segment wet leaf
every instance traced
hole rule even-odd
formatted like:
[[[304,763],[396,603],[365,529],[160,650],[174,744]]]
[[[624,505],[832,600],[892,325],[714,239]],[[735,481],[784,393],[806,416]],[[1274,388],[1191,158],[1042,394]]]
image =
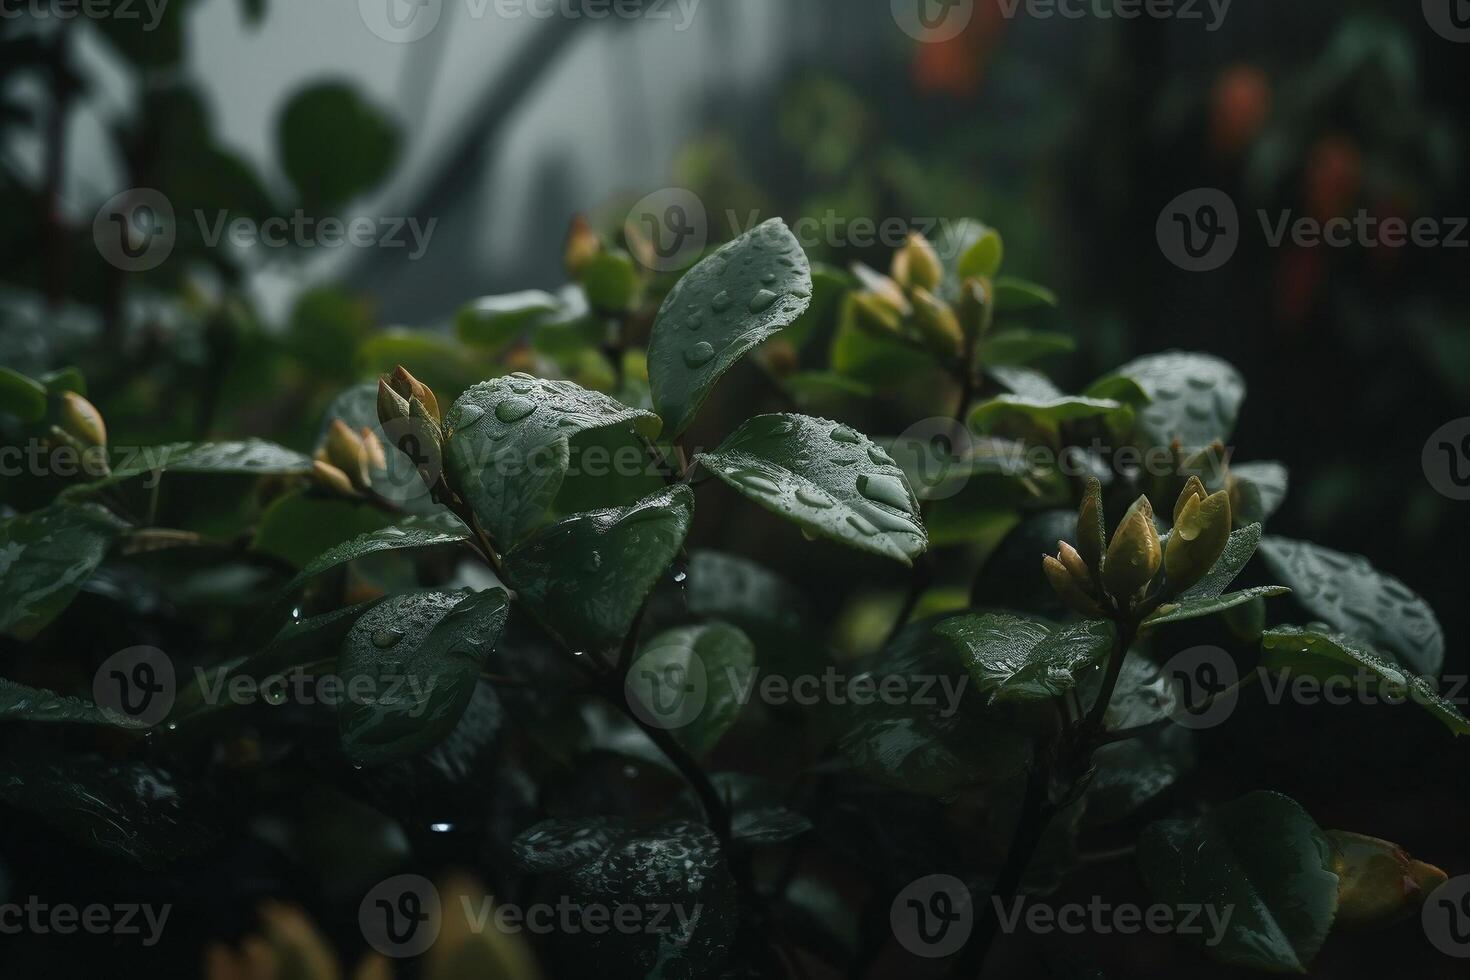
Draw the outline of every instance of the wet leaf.
[[[1150,627],[1180,622],[1222,613],[1255,600],[1289,594],[1291,590],[1279,585],[1253,588],[1221,596],[1202,596],[1183,598],[1177,602],[1163,604],[1143,622],[1143,626]]]
[[[935,632],[954,641],[961,652],[961,660],[981,692],[988,692],[991,702],[1045,700],[1075,688],[1078,674],[1105,660],[1114,643],[1114,628],[1107,621],[1095,620],[1062,626],[1000,613],[954,616],[935,627]]]
[[[656,719],[696,759],[708,755],[739,716],[754,679],[755,647],[739,629],[720,622],[670,629],[645,642],[631,666],[627,684],[630,699],[637,699],[643,717]]]
[[[1204,447],[1216,439],[1229,443],[1245,393],[1245,382],[1236,369],[1221,359],[1207,354],[1172,351],[1136,359],[1097,384],[1108,384],[1121,377],[1133,381],[1148,396],[1150,403],[1139,411],[1137,429],[1150,446],[1167,447],[1177,438],[1186,449]],[[1093,385],[1085,394],[1098,397],[1098,385]]]
[[[456,518],[446,514],[432,517],[406,517],[394,525],[360,535],[318,555],[305,565],[295,578],[285,587],[284,592],[292,592],[312,578],[340,565],[374,554],[393,550],[420,549],[455,544],[472,539],[472,533]]]
[[[25,640],[34,636],[68,606],[79,589],[99,566],[107,551],[125,525],[100,505],[57,503],[45,509],[0,521],[0,630]]]

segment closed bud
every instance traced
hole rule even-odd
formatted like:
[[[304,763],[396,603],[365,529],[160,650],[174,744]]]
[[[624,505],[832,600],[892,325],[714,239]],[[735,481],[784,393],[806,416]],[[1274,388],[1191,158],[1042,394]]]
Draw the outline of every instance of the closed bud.
[[[355,486],[366,487],[370,481],[368,453],[360,435],[339,418],[333,420],[325,440],[325,461],[346,475]]]
[[[336,467],[327,462],[314,460],[311,475],[314,482],[320,486],[342,496],[356,496],[356,492],[346,474]]]
[[[1100,615],[1102,611],[1096,602],[1083,591],[1067,567],[1057,558],[1048,555],[1043,557],[1043,571],[1053,589],[1066,605],[1085,616],[1093,616]]]
[[[1180,476],[1189,475],[1197,476],[1205,485],[1219,485],[1225,476],[1228,462],[1228,451],[1222,442],[1216,440],[1209,445],[1185,457],[1179,465]]]
[[[60,397],[58,427],[84,448],[107,446],[107,435],[104,421],[100,413],[93,404],[76,392],[66,391]]]
[[[921,233],[911,232],[903,247],[895,253],[892,265],[892,278],[905,288],[932,291],[938,288],[943,279],[943,266],[933,246]]]
[[[1095,592],[1091,571],[1077,550],[1065,541],[1058,541],[1058,553],[1057,558],[1082,591],[1090,595]]]
[[[417,380],[400,364],[389,378],[389,383],[392,389],[405,400],[419,399],[436,422],[440,422],[442,418],[437,400],[432,389]]]
[[[916,288],[913,293],[913,322],[926,345],[937,353],[945,355],[957,355],[963,346],[964,338],[958,319],[950,306],[923,288]]]
[[[375,431],[369,427],[361,427],[360,434],[364,446],[370,471],[374,473],[378,473],[386,470],[387,462],[384,448]]]
[[[1333,847],[1333,869],[1339,879],[1339,904],[1334,926],[1349,929],[1373,929],[1389,926],[1417,912],[1428,895],[1447,879],[1446,873],[1436,867],[1413,859],[1400,847],[1390,842],[1359,834],[1333,830],[1326,833]]]
[[[385,426],[407,419],[409,412],[409,408],[407,399],[394,390],[390,384],[389,376],[385,375],[379,377],[377,404],[377,412],[380,423]]]
[[[1175,593],[1185,590],[1199,581],[1213,568],[1228,542],[1232,521],[1228,491],[1221,491],[1207,497],[1189,496],[1179,511],[1169,538],[1164,564],[1170,587]]]
[[[1106,529],[1101,496],[1101,483],[1095,476],[1088,480],[1085,494],[1079,509],[1077,529],[1078,551],[1083,561],[1093,573],[1095,579],[1101,575],[1106,537]]]
[[[1129,509],[1115,531],[1107,551],[1102,572],[1103,585],[1109,594],[1121,602],[1141,594],[1155,577],[1162,563],[1161,543],[1154,522],[1152,508],[1146,496],[1140,496]]]
[[[976,278],[968,278],[961,285],[955,308],[962,330],[967,337],[982,337],[988,332],[993,316],[993,288],[989,281]]]
[[[602,251],[603,246],[599,237],[592,229],[584,216],[579,215],[574,218],[567,239],[564,255],[564,261],[567,274],[572,280],[579,280],[589,262]]]
[[[1202,500],[1208,496],[1206,489],[1198,476],[1191,475],[1176,502],[1173,512],[1173,521],[1177,526],[1182,511],[1189,500],[1195,498]]]
[[[409,434],[414,443],[412,449],[406,447],[406,440],[400,440],[400,447],[413,461],[424,483],[432,489],[442,481],[442,433],[438,420],[430,415],[427,408],[418,398],[410,400]]]
[[[884,299],[874,292],[857,292],[848,295],[844,315],[856,328],[867,332],[882,334],[898,334],[901,330],[901,321],[899,313]]]

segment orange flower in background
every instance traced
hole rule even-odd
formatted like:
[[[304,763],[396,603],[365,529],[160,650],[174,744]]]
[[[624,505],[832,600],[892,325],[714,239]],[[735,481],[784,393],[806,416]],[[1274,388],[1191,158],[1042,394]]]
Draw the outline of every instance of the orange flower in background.
[[[1362,183],[1362,154],[1357,144],[1351,137],[1341,134],[1331,134],[1319,140],[1313,147],[1308,156],[1304,178],[1303,201],[1307,214],[1318,221],[1324,222],[1332,218],[1346,215],[1357,200]]]
[[[953,38],[941,41],[922,42],[918,44],[913,65],[914,85],[920,93],[926,95],[946,95],[966,99],[976,96],[981,88],[985,68],[1006,27],[1007,21],[999,0],[976,0],[973,16],[965,30]]]
[[[1216,154],[1226,157],[1237,157],[1254,141],[1269,118],[1272,107],[1272,89],[1268,75],[1256,65],[1242,64],[1224,69],[1217,78],[1210,93],[1210,145]]]

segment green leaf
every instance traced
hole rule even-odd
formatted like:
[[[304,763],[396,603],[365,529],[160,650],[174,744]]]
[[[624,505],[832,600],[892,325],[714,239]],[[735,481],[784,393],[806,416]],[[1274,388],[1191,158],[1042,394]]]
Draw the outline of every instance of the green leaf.
[[[229,474],[253,476],[306,474],[312,470],[312,458],[269,442],[256,439],[213,443],[177,443],[154,447],[145,447],[120,454],[115,461],[110,475],[101,480],[68,488],[61,496],[65,499],[75,499],[144,474],[158,475],[165,473]]]
[[[1173,716],[1180,709],[1177,685],[1163,675],[1160,666],[1133,649],[1126,658],[1104,716],[1104,721],[1108,730],[1121,730],[1152,724]],[[1079,676],[1079,688],[1083,705],[1090,711],[1100,693],[1105,669],[1101,665]]]
[[[402,138],[397,126],[383,111],[364,99],[353,87],[340,83],[324,83],[310,86],[294,94],[282,112],[277,129],[281,165],[309,210],[329,211],[372,189],[388,176],[398,159]]]
[[[993,278],[1002,265],[1004,253],[1003,243],[1000,234],[993,229],[982,226],[980,233],[974,242],[968,246],[958,260],[956,267],[957,276],[962,281],[969,278]]]
[[[966,691],[968,679],[955,661],[951,641],[935,634],[933,621],[922,621],[906,626],[876,660],[848,679],[842,701],[833,706],[840,752],[860,773],[886,786],[925,796],[944,797],[976,785],[1002,780],[1022,772],[1030,761],[1031,743],[1020,722],[1022,705],[986,704]],[[913,697],[863,697],[861,692],[895,689],[909,692]]]
[[[1139,412],[1138,431],[1152,446],[1167,447],[1177,438],[1186,449],[1203,447],[1215,440],[1229,442],[1245,393],[1245,383],[1238,371],[1226,362],[1212,355],[1173,351],[1139,358],[1120,368],[1113,376],[1132,380],[1147,394],[1150,404]],[[1111,377],[1098,383],[1113,383]]]
[[[985,369],[988,374],[1015,396],[1041,401],[1063,398],[1064,394],[1046,375],[1035,369],[1023,367],[993,366]],[[1103,398],[1109,397],[1097,395],[1089,390],[1086,397]]]
[[[355,765],[377,765],[412,756],[437,744],[452,732],[472,699],[484,661],[497,642],[508,616],[509,602],[506,591],[497,588],[465,596],[461,593],[431,592],[393,597],[369,610],[353,625],[344,642],[338,666],[347,695],[338,711],[339,731],[344,751]],[[354,689],[372,692],[367,699],[352,696]]]
[[[1237,525],[1266,522],[1280,508],[1288,492],[1289,478],[1287,468],[1279,462],[1264,461],[1254,463],[1232,464],[1229,470],[1230,474],[1238,484],[1238,492],[1233,499],[1239,502],[1233,515]]]
[[[1274,792],[1254,792],[1224,805],[1202,818],[1162,821],[1148,826],[1138,840],[1138,857],[1145,882],[1156,899],[1175,908],[1185,905],[1209,905],[1220,915],[1233,908],[1222,938],[1205,948],[1211,957],[1231,965],[1272,972],[1304,972],[1322,946],[1336,914],[1339,878],[1332,870],[1332,846],[1312,818],[1293,800]]]
[[[0,366],[0,411],[14,415],[27,424],[39,423],[45,416],[47,407],[47,390],[42,384],[16,371]]]
[[[503,559],[507,581],[545,627],[563,638],[575,651],[611,649],[625,636],[645,598],[682,547],[692,521],[694,496],[690,487],[680,484],[650,496],[630,507],[590,512],[569,517],[543,529],[511,550]]]
[[[1182,599],[1178,602],[1163,604],[1143,622],[1143,626],[1150,627],[1185,621],[1218,614],[1261,598],[1267,598],[1288,594],[1291,590],[1279,585],[1253,588],[1222,596],[1200,596]]]
[[[470,540],[473,535],[458,519],[446,514],[438,517],[405,517],[397,524],[360,535],[318,555],[307,563],[283,591],[287,593],[294,591],[310,579],[330,569],[366,556],[392,550],[417,549],[451,545]]]
[[[981,691],[990,691],[990,702],[1043,700],[1066,693],[1077,685],[1077,674],[1105,660],[1114,643],[1114,629],[1107,621],[1095,620],[1057,627],[1042,621],[998,613],[953,617],[935,627],[935,633],[955,641],[962,651],[962,662]]]
[[[551,294],[538,290],[529,290],[511,294],[483,297],[470,302],[461,308],[455,318],[455,331],[461,341],[469,345],[492,349],[501,349],[524,331],[558,309],[559,301]]]
[[[1037,427],[1047,432],[1055,432],[1061,423],[1098,418],[1117,428],[1126,428],[1132,420],[1133,412],[1131,407],[1115,401],[1074,396],[1063,396],[1048,398],[1034,398],[1017,395],[1001,395],[976,405],[970,414],[968,422],[971,429],[980,432],[990,432],[1018,423],[1024,427]]]
[[[125,525],[106,510],[98,505],[57,503],[45,509],[0,521],[0,631],[24,639],[32,638],[68,606],[79,589],[94,572]]]
[[[1074,338],[1060,333],[1016,329],[995,332],[982,342],[980,361],[988,367],[1003,366],[1020,366],[1049,356],[1074,351],[1076,344]]]
[[[1102,746],[1094,755],[1095,772],[1087,791],[1086,822],[1094,826],[1112,823],[1127,818],[1175,784],[1178,779],[1194,767],[1193,733],[1181,727],[1171,726],[1139,737]]]
[[[926,549],[927,543],[916,500],[903,473],[886,451],[850,427],[823,419],[791,414],[772,414],[749,419],[712,453],[697,455],[695,459],[743,495],[814,534],[908,564]]]
[[[1315,616],[1348,635],[1364,637],[1373,647],[1388,650],[1421,675],[1438,676],[1443,666],[1445,643],[1441,625],[1426,602],[1396,578],[1376,570],[1365,558],[1286,538],[1270,536],[1262,541],[1261,553],[1275,574],[1293,589],[1296,601]]]
[[[1343,678],[1354,679],[1344,666],[1376,678],[1390,698],[1412,700],[1430,712],[1456,735],[1470,734],[1470,721],[1453,702],[1439,695],[1431,678],[1417,676],[1400,668],[1391,660],[1354,638],[1325,628],[1279,626],[1265,631],[1262,636],[1262,665],[1268,669],[1288,672],[1291,676],[1306,675],[1328,683]]]
[[[1014,277],[998,277],[994,283],[996,310],[1001,313],[1022,312],[1041,307],[1055,307],[1059,305],[1059,300],[1055,293],[1045,287]]]
[[[860,327],[849,318],[843,318],[833,336],[830,352],[830,361],[833,371],[861,383],[875,387],[892,386],[920,375],[934,371],[933,356],[926,351],[904,344],[895,336],[877,333]]]
[[[1188,600],[1221,596],[1236,579],[1255,553],[1262,536],[1262,528],[1258,523],[1232,531],[1220,557],[1207,575],[1180,595],[1180,600]]]
[[[755,647],[742,631],[722,622],[669,629],[645,643],[631,666],[626,683],[628,696],[642,717],[670,730],[674,738],[695,758],[707,757],[739,715],[755,669]]]
[[[320,553],[338,546],[350,539],[382,529],[391,522],[393,516],[366,501],[340,498],[307,491],[297,491],[277,498],[262,515],[251,544],[254,550],[280,558],[296,567],[302,567]]]
[[[705,549],[691,550],[685,585],[688,611],[693,616],[727,621],[762,640],[792,635],[802,630],[808,611],[806,603],[790,582],[754,561],[739,555]]]
[[[501,549],[512,547],[542,521],[560,489],[569,464],[569,440],[580,432],[617,426],[633,428],[650,438],[658,434],[658,419],[650,413],[629,407],[609,397],[565,381],[548,381],[518,373],[477,385],[464,393],[445,416],[446,443],[445,462],[450,480],[466,497],[482,525]]]
[[[620,315],[634,308],[639,300],[642,286],[637,266],[628,254],[619,250],[606,250],[599,253],[587,261],[581,277],[581,283],[589,304],[594,311],[604,315]]]
[[[15,721],[34,723],[70,723],[90,725],[113,725],[126,728],[142,728],[147,726],[137,719],[82,699],[27,686],[5,679],[0,679],[0,722]]]
[[[720,377],[744,354],[791,323],[810,305],[813,288],[808,260],[794,236],[780,219],[772,219],[724,246],[692,268],[668,294],[656,318],[648,348],[649,373],[655,410],[665,420],[669,437],[683,433]]]

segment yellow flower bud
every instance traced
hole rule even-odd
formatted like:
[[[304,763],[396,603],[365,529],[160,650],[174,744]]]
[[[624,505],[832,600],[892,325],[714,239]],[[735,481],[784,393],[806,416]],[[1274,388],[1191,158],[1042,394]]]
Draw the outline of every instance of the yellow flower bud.
[[[1391,925],[1416,912],[1430,893],[1447,879],[1445,872],[1435,867],[1413,859],[1399,846],[1387,841],[1355,833],[1333,830],[1326,833],[1334,848],[1333,869],[1339,878],[1339,906],[1334,926],[1349,929],[1372,929]]]
[[[1163,562],[1160,540],[1154,523],[1152,507],[1146,496],[1140,496],[1128,510],[1115,532],[1107,550],[1102,572],[1103,585],[1109,594],[1121,602],[1142,593],[1154,578]]]
[[[599,237],[591,228],[585,216],[579,215],[574,218],[567,239],[564,255],[565,268],[569,277],[574,280],[579,280],[588,263],[602,251],[602,243]]]
[[[1088,479],[1086,491],[1079,510],[1077,529],[1078,551],[1085,565],[1089,567],[1096,579],[1102,571],[1104,549],[1106,540],[1106,529],[1101,496],[1101,483],[1095,476]]]
[[[916,288],[912,294],[914,313],[913,322],[925,344],[937,353],[948,355],[958,354],[963,345],[964,339],[958,319],[950,306],[923,288]]]
[[[1195,584],[1209,572],[1219,558],[1228,541],[1232,522],[1229,495],[1225,490],[1207,497],[1189,496],[1179,513],[1169,538],[1165,562],[1165,568],[1171,590],[1177,593]]]
[[[429,414],[436,422],[440,422],[442,418],[437,400],[432,389],[417,380],[400,364],[389,378],[389,384],[396,393],[406,400],[417,398],[423,403]]]
[[[1173,522],[1177,525],[1182,511],[1189,500],[1196,497],[1202,500],[1208,496],[1206,488],[1197,476],[1191,475],[1176,502],[1173,512]]]
[[[331,464],[320,460],[313,461],[312,479],[320,486],[342,496],[356,496],[356,492],[346,474]]]
[[[1058,553],[1057,558],[1066,569],[1081,590],[1091,596],[1095,591],[1091,571],[1077,550],[1065,541],[1058,541]]]
[[[386,455],[381,441],[374,430],[369,427],[362,427],[359,432],[365,449],[368,466],[371,472],[378,473],[385,471],[387,467]]]
[[[892,278],[905,288],[934,291],[943,281],[943,267],[937,253],[931,244],[921,233],[914,232],[909,235],[904,246],[895,253],[892,264]]]
[[[104,421],[100,413],[93,404],[75,392],[67,391],[61,394],[59,416],[59,428],[83,447],[105,447],[107,443],[107,435]]]
[[[324,445],[326,462],[346,475],[355,486],[364,487],[370,484],[368,452],[360,435],[339,418],[334,419],[328,431]]]
[[[1082,590],[1073,576],[1062,561],[1047,555],[1043,557],[1043,572],[1056,594],[1072,609],[1086,616],[1101,615],[1101,610],[1097,603]]]
[[[845,305],[844,318],[859,329],[872,333],[899,334],[901,327],[900,315],[885,299],[873,292],[858,292],[849,294]]]

